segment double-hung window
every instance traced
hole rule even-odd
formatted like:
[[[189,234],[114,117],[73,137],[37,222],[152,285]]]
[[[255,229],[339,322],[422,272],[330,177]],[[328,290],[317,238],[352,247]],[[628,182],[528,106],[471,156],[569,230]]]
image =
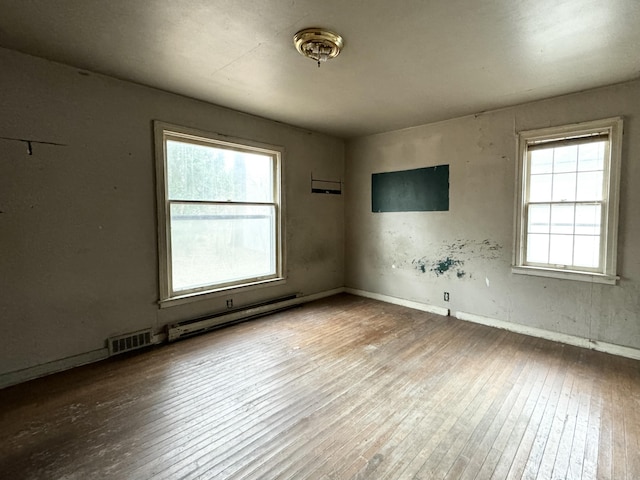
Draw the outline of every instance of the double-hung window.
[[[604,120],[544,129],[519,132],[519,160],[513,273],[520,273],[607,283],[616,283],[616,254],[618,211],[618,193],[622,131],[622,119],[615,118]]]
[[[159,251],[161,303],[168,304],[183,301],[194,296],[282,280],[281,169],[281,148],[251,142],[234,140],[208,133],[156,122],[157,189],[159,220]]]

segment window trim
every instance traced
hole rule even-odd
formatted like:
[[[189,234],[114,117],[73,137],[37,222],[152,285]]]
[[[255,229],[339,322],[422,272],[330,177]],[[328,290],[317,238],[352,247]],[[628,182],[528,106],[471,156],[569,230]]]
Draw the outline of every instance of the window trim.
[[[514,215],[514,243],[512,263],[512,273],[608,284],[616,284],[619,279],[617,275],[617,248],[619,205],[619,193],[623,122],[622,116],[599,120],[533,130],[519,131],[517,138],[517,150],[516,189]],[[605,160],[603,202],[603,222],[600,241],[605,243],[601,255],[602,267],[597,271],[573,269],[557,269],[553,267],[525,265],[526,228],[527,184],[529,177],[527,167],[527,147],[537,141],[551,141],[606,132],[609,137],[609,160]]]
[[[160,298],[158,303],[161,308],[188,303],[199,300],[218,297],[286,283],[286,271],[284,211],[284,184],[283,167],[284,147],[264,143],[191,128],[156,120],[153,122],[155,150],[158,256]],[[216,287],[204,287],[184,293],[171,291],[171,264],[169,214],[168,185],[166,181],[166,168],[167,162],[165,145],[167,137],[185,139],[196,144],[208,146],[215,145],[236,151],[264,153],[273,156],[275,164],[273,180],[275,212],[276,273],[268,278],[259,278],[240,284],[225,285]]]

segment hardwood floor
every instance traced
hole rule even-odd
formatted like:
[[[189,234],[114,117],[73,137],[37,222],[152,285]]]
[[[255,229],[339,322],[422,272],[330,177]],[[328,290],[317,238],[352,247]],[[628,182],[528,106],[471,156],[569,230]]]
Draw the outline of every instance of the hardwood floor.
[[[640,362],[607,355],[353,296],[341,295],[134,355],[125,356],[19,385],[0,391],[0,477],[15,479],[177,479],[181,478],[318,479],[640,479]]]

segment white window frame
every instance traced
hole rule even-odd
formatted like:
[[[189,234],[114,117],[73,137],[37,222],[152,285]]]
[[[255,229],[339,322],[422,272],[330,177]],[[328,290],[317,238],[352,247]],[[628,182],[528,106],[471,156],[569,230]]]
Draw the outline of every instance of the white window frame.
[[[285,273],[284,222],[284,211],[282,164],[284,152],[282,147],[227,136],[158,121],[154,121],[156,169],[156,186],[158,225],[158,244],[160,299],[159,304],[161,308],[213,297],[286,283]],[[270,276],[249,279],[231,284],[212,285],[195,288],[185,291],[174,291],[172,286],[171,259],[170,203],[168,195],[166,145],[167,139],[178,139],[200,145],[210,145],[214,147],[250,153],[257,153],[272,156],[274,163],[273,181],[275,212],[276,273]],[[219,204],[225,202],[212,202]]]
[[[623,126],[622,117],[614,117],[600,120],[518,132],[518,162],[516,184],[515,221],[512,273],[609,284],[615,284],[619,278],[616,271],[617,265],[617,247],[620,173]],[[577,267],[565,268],[554,266],[527,265],[526,258],[528,181],[529,181],[529,159],[528,146],[536,144],[585,137],[597,134],[608,134],[608,151],[605,155],[603,194],[603,210],[601,222],[601,256],[599,269],[581,269]]]

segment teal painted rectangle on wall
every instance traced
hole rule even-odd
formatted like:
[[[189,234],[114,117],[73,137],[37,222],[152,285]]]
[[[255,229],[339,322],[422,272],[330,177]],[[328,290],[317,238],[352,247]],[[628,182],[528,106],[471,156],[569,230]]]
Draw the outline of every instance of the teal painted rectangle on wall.
[[[432,167],[401,171],[378,173],[372,174],[372,212],[376,213],[383,212],[437,211],[449,211],[449,165],[440,165]]]

